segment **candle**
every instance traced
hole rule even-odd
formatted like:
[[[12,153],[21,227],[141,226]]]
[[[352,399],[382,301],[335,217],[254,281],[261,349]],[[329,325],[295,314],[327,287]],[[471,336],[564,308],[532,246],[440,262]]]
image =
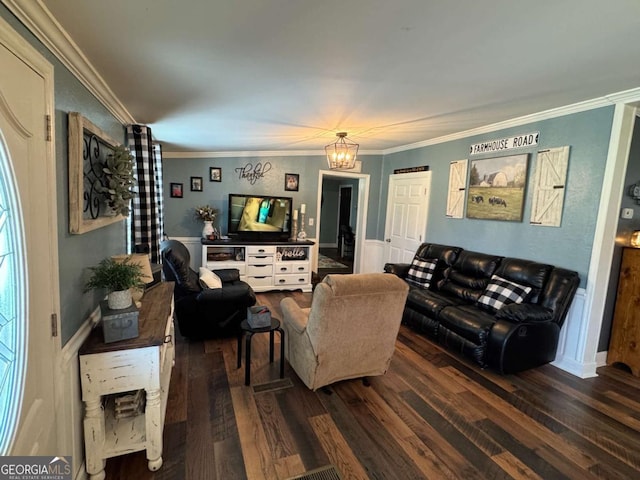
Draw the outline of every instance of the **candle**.
[[[306,210],[306,204],[301,204],[300,211],[300,213],[304,214]]]
[[[293,211],[293,219],[296,220],[298,219],[298,211],[297,209]]]

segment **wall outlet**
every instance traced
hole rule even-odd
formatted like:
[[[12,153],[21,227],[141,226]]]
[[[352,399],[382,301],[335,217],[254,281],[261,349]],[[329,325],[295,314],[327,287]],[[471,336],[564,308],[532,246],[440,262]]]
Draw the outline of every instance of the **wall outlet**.
[[[314,224],[314,218],[311,218],[311,216],[308,220],[308,224],[309,226],[313,226]]]
[[[624,219],[632,219],[634,214],[634,210],[631,208],[623,208],[621,212],[621,218]]]

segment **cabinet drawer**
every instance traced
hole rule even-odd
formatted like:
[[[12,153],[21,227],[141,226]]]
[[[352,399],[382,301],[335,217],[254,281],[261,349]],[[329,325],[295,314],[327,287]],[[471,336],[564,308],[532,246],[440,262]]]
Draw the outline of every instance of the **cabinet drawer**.
[[[309,273],[303,273],[301,274],[294,274],[276,275],[274,283],[276,287],[279,285],[287,285],[285,286],[294,285],[305,285],[310,283],[310,277]]]
[[[273,264],[274,257],[273,254],[253,254],[248,256],[247,263],[251,265],[269,264]]]
[[[272,277],[273,273],[273,265],[269,264],[264,264],[260,265],[247,265],[247,276],[267,276]]]
[[[273,287],[273,275],[267,276],[247,276],[245,280],[250,285],[253,287]]]
[[[308,262],[303,263],[291,262],[282,262],[276,264],[274,271],[276,274],[297,273],[307,273],[310,271]]]
[[[249,255],[254,255],[267,254],[274,255],[276,251],[276,245],[271,246],[267,245],[265,246],[255,245],[251,245],[246,247],[247,253]]]

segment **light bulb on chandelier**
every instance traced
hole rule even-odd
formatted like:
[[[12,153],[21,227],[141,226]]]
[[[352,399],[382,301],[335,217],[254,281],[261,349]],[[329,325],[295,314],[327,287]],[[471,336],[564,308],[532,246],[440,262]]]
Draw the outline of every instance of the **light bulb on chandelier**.
[[[347,138],[347,132],[339,132],[335,135],[339,138],[337,141],[326,146],[325,150],[327,157],[328,164],[330,169],[351,169],[354,167],[359,146]]]

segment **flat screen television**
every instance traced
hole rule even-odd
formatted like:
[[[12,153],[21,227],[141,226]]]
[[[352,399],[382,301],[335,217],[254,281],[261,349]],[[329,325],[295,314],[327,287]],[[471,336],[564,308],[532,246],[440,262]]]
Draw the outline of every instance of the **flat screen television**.
[[[229,194],[228,227],[227,231],[230,238],[246,241],[286,241],[290,236],[291,227],[292,207],[293,202],[291,197],[287,197],[251,194]]]

